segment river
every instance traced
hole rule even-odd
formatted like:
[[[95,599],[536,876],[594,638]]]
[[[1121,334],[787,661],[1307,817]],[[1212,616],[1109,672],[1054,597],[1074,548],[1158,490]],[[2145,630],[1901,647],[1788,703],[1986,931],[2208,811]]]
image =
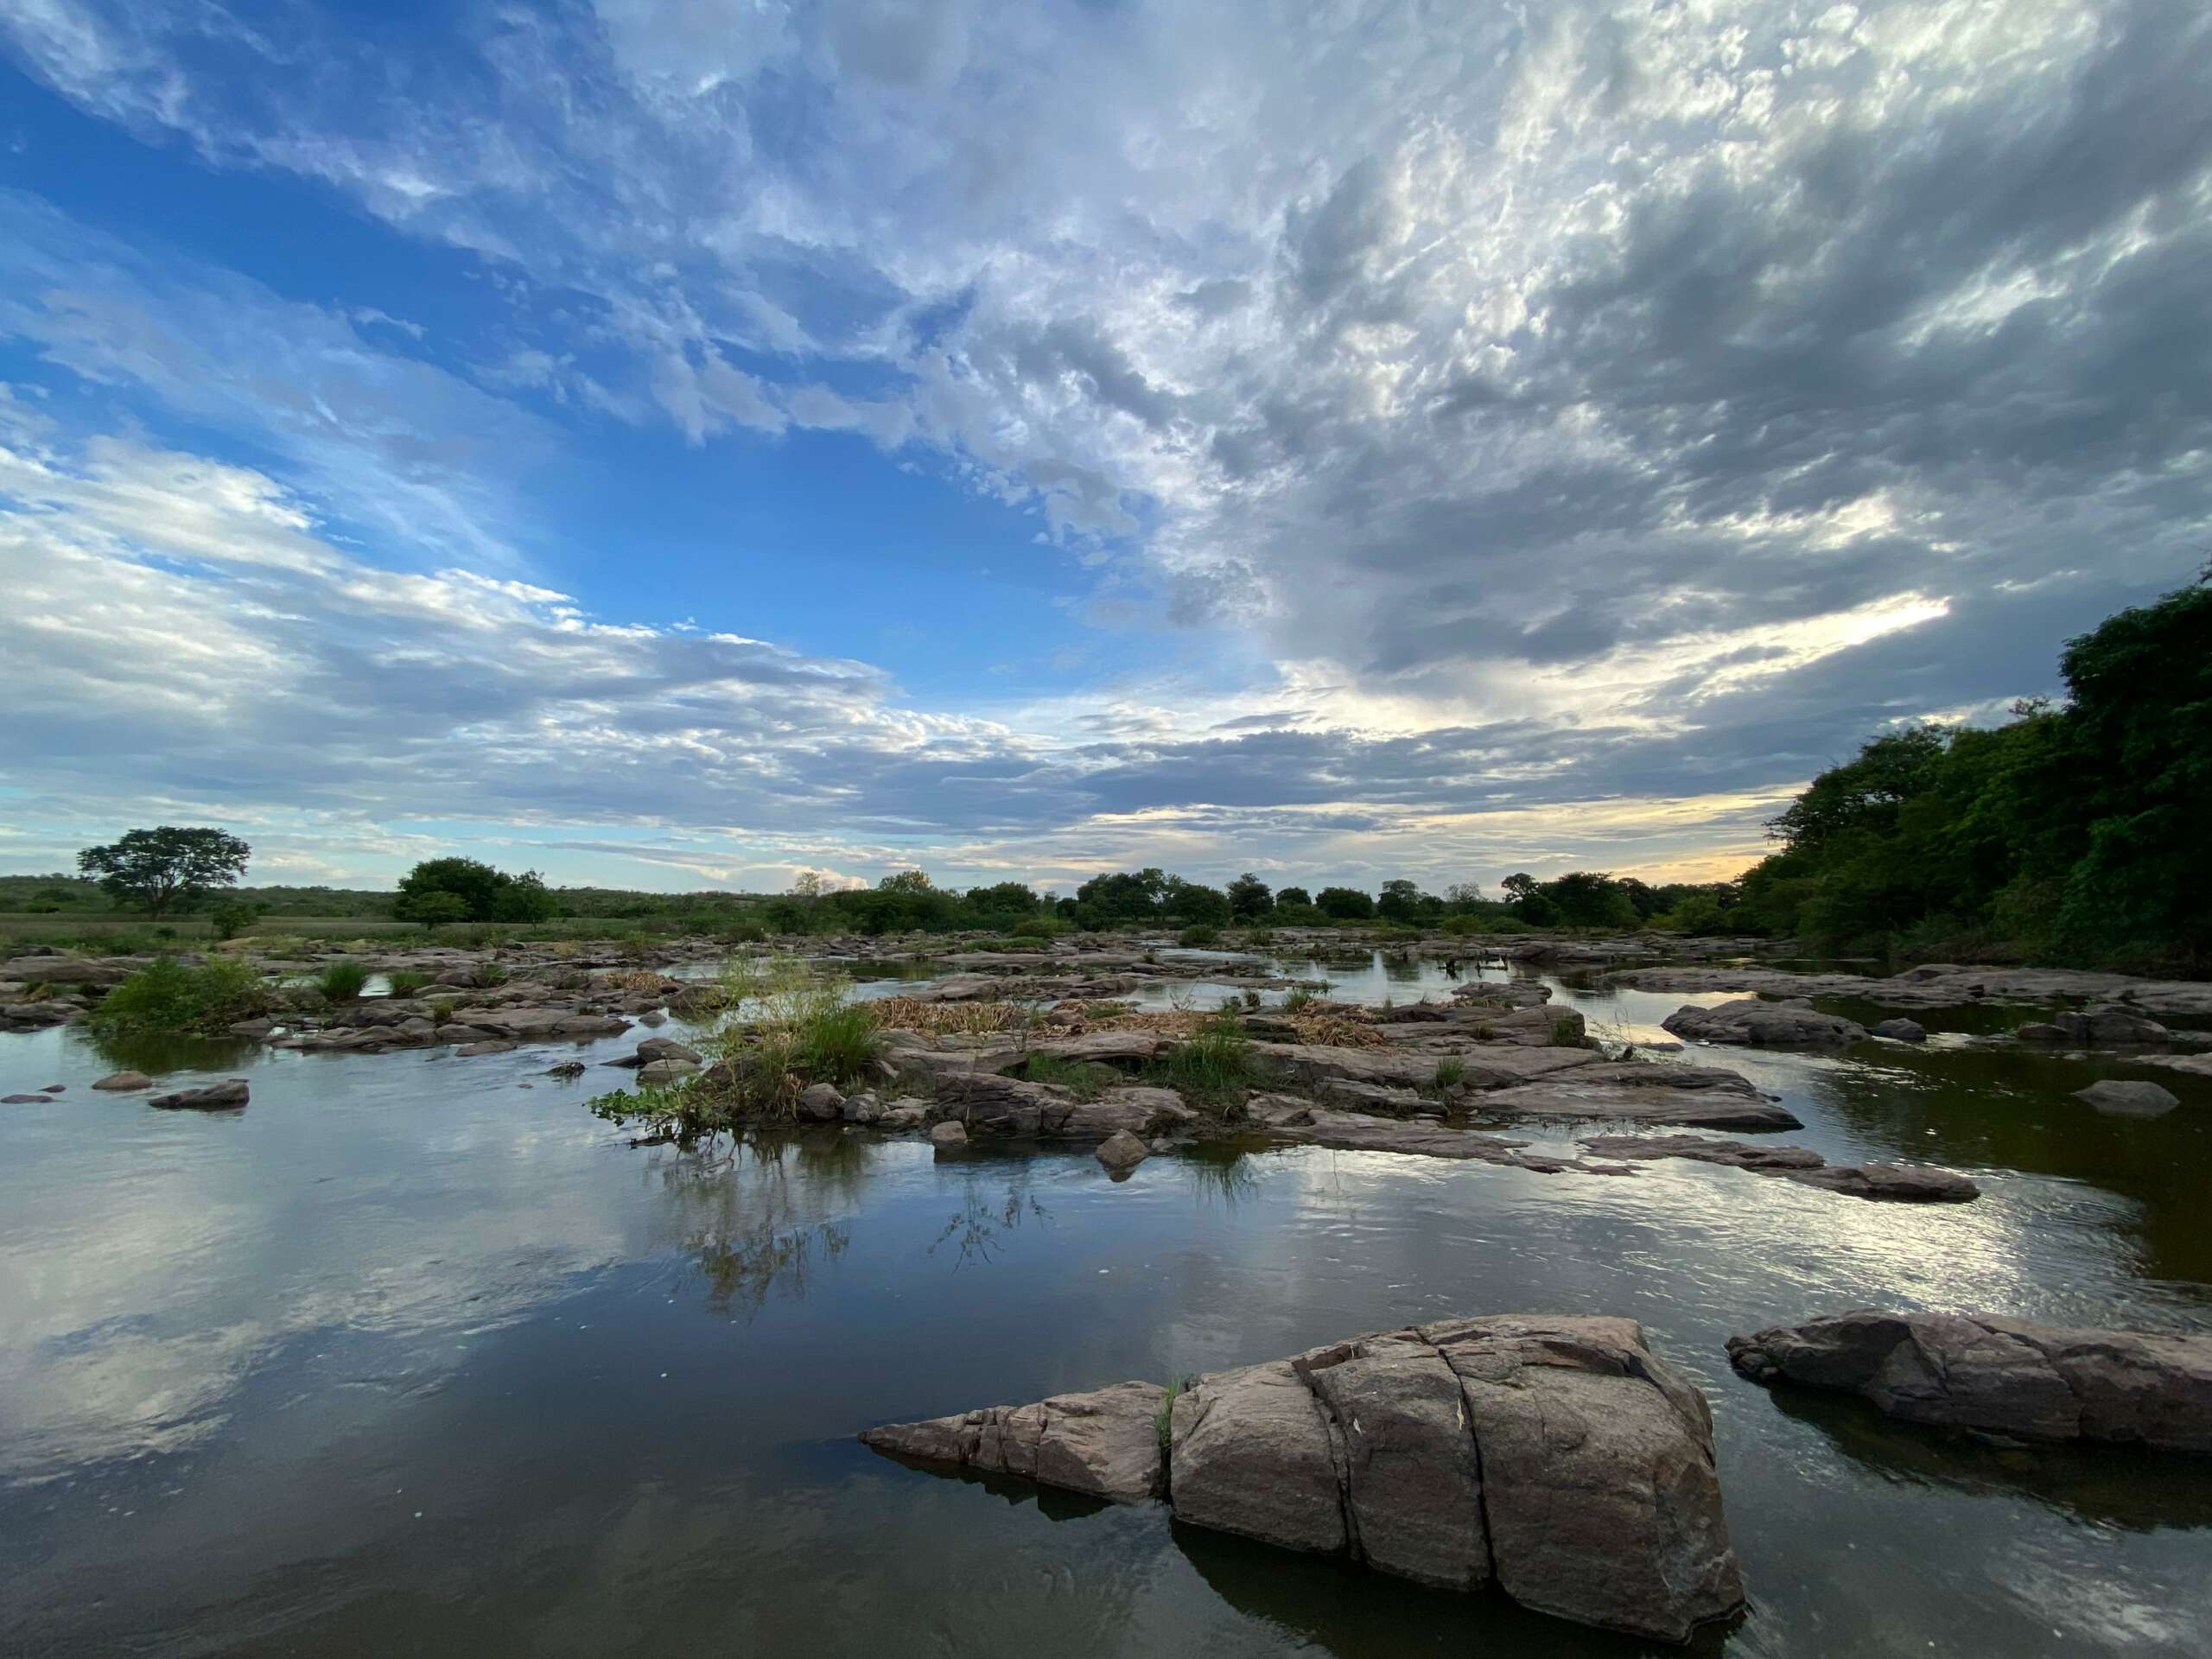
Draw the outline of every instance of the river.
[[[123,1056],[252,1079],[252,1105],[238,1114],[163,1113],[86,1088],[118,1059],[60,1030],[0,1039],[0,1093],[66,1084],[48,1103],[0,1108],[0,1654],[1009,1655],[1628,1655],[1637,1643],[1173,1526],[1158,1507],[1116,1508],[906,1469],[858,1446],[861,1425],[1239,1363],[1426,1316],[1515,1311],[1625,1313],[1711,1397],[1728,1515],[1753,1604],[1700,1647],[1735,1655],[2202,1655],[2212,1647],[2212,1470],[2126,1452],[2006,1449],[1897,1427],[1850,1400],[1770,1393],[1733,1376],[1721,1347],[1729,1333],[1866,1303],[1993,1310],[2052,1321],[2212,1331],[2212,1092],[2195,1078],[1977,1048],[1941,1033],[1925,1051],[1872,1043],[1844,1058],[1695,1050],[1684,1058],[1741,1068],[1807,1122],[1786,1139],[1840,1158],[1923,1158],[1974,1173],[1986,1194],[1972,1205],[1874,1205],[1741,1172],[1675,1161],[1615,1179],[1314,1149],[1158,1157],[1111,1185],[1084,1151],[937,1158],[926,1143],[823,1131],[747,1147],[726,1163],[631,1145],[581,1103],[619,1072],[550,1079],[546,1047],[461,1061],[445,1051],[315,1057],[275,1051]],[[1278,966],[1366,1001],[1440,989],[1436,965],[1376,957]],[[1649,1039],[1682,995],[1592,992],[1551,982],[1601,1036]],[[2101,1118],[2069,1095],[2095,1075],[2158,1077],[2185,1103],[2158,1120]],[[587,1060],[626,1051],[637,1033],[579,1050]]]

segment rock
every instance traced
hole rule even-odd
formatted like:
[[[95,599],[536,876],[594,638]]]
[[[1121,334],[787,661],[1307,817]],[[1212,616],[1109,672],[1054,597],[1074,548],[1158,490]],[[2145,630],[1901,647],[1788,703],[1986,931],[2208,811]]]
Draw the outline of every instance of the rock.
[[[886,1451],[1122,1497],[1164,1491],[1178,1521],[1308,1553],[1349,1555],[1379,1571],[1427,1585],[1469,1592],[1494,1580],[1523,1605],[1580,1623],[1675,1643],[1743,1605],[1741,1580],[1727,1535],[1704,1397],[1655,1356],[1631,1320],[1506,1315],[1406,1328],[1200,1378],[1173,1398],[1165,1471],[1151,1427],[1165,1392],[1147,1383],[866,1432],[861,1439]],[[1058,1431],[1083,1450],[1070,1467],[1046,1453],[1072,1402],[1095,1402],[1081,1418],[1089,1439]]]
[[[0,1097],[0,1104],[43,1103],[51,1097],[41,1093],[19,1092]]]
[[[932,1125],[930,1130],[930,1138],[935,1147],[941,1150],[952,1150],[963,1148],[967,1146],[969,1138],[965,1128],[957,1122],[945,1121]]]
[[[66,1092],[66,1085],[60,1084],[43,1086],[40,1092],[48,1096],[57,1096]]]
[[[2075,1097],[2087,1103],[2101,1114],[2118,1116],[2157,1117],[2172,1110],[2180,1103],[2177,1096],[2161,1085],[2145,1081],[2101,1080],[2075,1092]]]
[[[698,1063],[672,1058],[652,1061],[639,1067],[637,1076],[641,1084],[659,1084],[674,1083],[690,1076],[699,1070]]]
[[[873,1093],[863,1091],[845,1097],[841,1105],[841,1115],[846,1122],[861,1124],[874,1124],[884,1116],[884,1109]]]
[[[1265,1073],[1311,1088],[1334,1081],[1414,1090],[1433,1083],[1440,1054],[1433,1051],[1409,1052],[1401,1048],[1362,1049],[1328,1045],[1261,1043],[1250,1046],[1254,1064]],[[1475,1090],[1502,1088],[1596,1062],[1603,1058],[1596,1051],[1573,1047],[1500,1047],[1449,1056],[1460,1059],[1464,1082]]]
[[[1672,1034],[1691,1040],[1755,1046],[1840,1046],[1863,1039],[1868,1033],[1855,1022],[1817,1011],[1802,999],[1771,1003],[1752,996],[1707,1007],[1687,1004],[1661,1023]]]
[[[1681,1158],[1777,1175],[1804,1184],[1870,1199],[1932,1202],[1966,1202],[1980,1197],[1979,1186],[1966,1177],[1930,1166],[1879,1164],[1831,1166],[1819,1153],[1800,1147],[1761,1145],[1688,1135],[1658,1136],[1616,1135],[1594,1137],[1581,1143],[1584,1150],[1607,1157],[1636,1160]]]
[[[797,1099],[797,1111],[801,1117],[817,1122],[836,1121],[842,1114],[843,1096],[834,1085],[817,1083],[801,1090]]]
[[[582,1061],[571,1059],[558,1063],[546,1069],[543,1075],[564,1078],[572,1078],[582,1075],[587,1068]]]
[[[1161,1495],[1165,1485],[1161,1440],[1156,1421],[1166,1402],[1166,1390],[1159,1385],[1131,1382],[1087,1393],[1063,1395],[1023,1408],[1001,1407],[916,1423],[889,1425],[863,1432],[861,1440],[880,1450],[926,1461],[957,1464],[984,1472],[1020,1476],[1045,1484],[1116,1501],[1133,1502]]]
[[[2067,1040],[2081,1044],[2109,1046],[2163,1042],[2171,1035],[2166,1027],[2133,1010],[2114,1004],[2107,1003],[2080,1011],[2068,1011],[2056,1015],[2052,1022]]]
[[[474,1058],[512,1052],[520,1046],[517,1041],[502,1039],[493,1039],[467,1043],[457,1048],[455,1053],[457,1058]]]
[[[1948,964],[1923,964],[1887,978],[1845,974],[1805,975],[1742,967],[1643,967],[1607,974],[1606,983],[1652,990],[1764,992],[1779,995],[1851,998],[1891,1007],[1923,1008],[1971,1006],[1981,1002],[2047,1007],[2076,999],[2117,1005],[2145,1014],[2202,1020],[2212,1016],[2212,982],[2158,981],[2088,970],[2018,968],[1968,968]]]
[[[1149,1149],[1145,1141],[1125,1128],[1115,1132],[1096,1149],[1094,1156],[1109,1172],[1118,1176],[1127,1174],[1149,1155]]]
[[[694,1068],[702,1065],[702,1058],[697,1051],[673,1039],[651,1038],[639,1042],[635,1052],[641,1065],[670,1060],[683,1062]]]
[[[449,1044],[465,1044],[492,1040],[492,1033],[480,1028],[455,1022],[449,1022],[436,1027],[433,1034],[437,1042]]]
[[[1857,1393],[1889,1414],[1908,1421],[2037,1440],[2086,1440],[2140,1445],[2161,1450],[2212,1453],[2212,1336],[2167,1336],[2111,1330],[2050,1328],[1993,1316],[1858,1311],[1729,1338],[1731,1363],[1746,1377]]]
[[[1924,1042],[1926,1036],[1925,1029],[1917,1022],[1904,1017],[1892,1017],[1878,1022],[1871,1029],[1871,1035],[1894,1040],[1914,1043]]]
[[[123,1070],[110,1074],[94,1082],[90,1086],[96,1090],[121,1091],[135,1090],[150,1087],[152,1080],[148,1075],[137,1071]]]
[[[1623,1120],[1680,1126],[1755,1131],[1793,1129],[1803,1127],[1802,1121],[1779,1104],[1764,1099],[1738,1077],[1737,1088],[1672,1089],[1593,1074],[1586,1084],[1578,1076],[1480,1095],[1467,1103],[1478,1113],[1516,1117]],[[1682,1068],[1656,1062],[1636,1068],[1657,1074]]]
[[[148,1103],[155,1108],[167,1109],[222,1109],[245,1107],[249,1102],[249,1084],[245,1079],[233,1078],[200,1088],[182,1090],[151,1098]]]
[[[2056,1024],[2046,1022],[2027,1022],[2015,1028],[2012,1034],[2015,1040],[2024,1043],[2039,1044],[2058,1044],[2067,1040],[2066,1033]]]

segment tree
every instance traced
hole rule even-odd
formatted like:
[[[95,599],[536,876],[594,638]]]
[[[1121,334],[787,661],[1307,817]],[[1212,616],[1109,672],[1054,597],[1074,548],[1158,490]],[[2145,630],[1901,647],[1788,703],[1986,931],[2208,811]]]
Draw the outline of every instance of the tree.
[[[1232,916],[1239,920],[1248,920],[1264,916],[1274,908],[1275,901],[1268,885],[1250,872],[1245,872],[1227,885],[1226,894]]]
[[[1454,913],[1467,913],[1484,903],[1482,887],[1478,882],[1469,880],[1452,884],[1446,888],[1446,901],[1447,908]]]
[[[1622,883],[1605,872],[1571,872],[1541,886],[1541,895],[1550,902],[1560,925],[1574,927],[1603,928],[1630,928],[1640,920],[1630,894]]]
[[[1281,888],[1275,895],[1275,903],[1278,906],[1312,907],[1313,901],[1311,893],[1305,887],[1294,886]]]
[[[800,899],[811,899],[819,898],[825,891],[825,878],[821,873],[811,870],[801,871],[794,880],[790,890],[791,895]]]
[[[458,855],[420,861],[400,881],[392,914],[397,918],[431,926],[452,921],[529,923],[547,920],[558,912],[558,904],[535,870],[515,877],[480,861]]]
[[[1323,888],[1313,901],[1325,914],[1339,920],[1364,919],[1374,916],[1375,906],[1372,897],[1363,891],[1340,887]]]
[[[79,872],[98,877],[103,888],[119,901],[143,903],[152,918],[159,918],[175,904],[188,905],[211,889],[234,887],[245,869],[251,851],[245,842],[215,828],[164,827],[130,830],[115,843],[86,849],[77,856]]]
[[[880,878],[878,886],[880,891],[910,895],[934,892],[933,883],[925,872],[917,868],[895,872]]]
[[[1440,908],[1440,902],[1431,895],[1422,893],[1413,880],[1406,879],[1395,879],[1384,883],[1375,905],[1376,913],[1387,919],[1399,924],[1410,924],[1419,921],[1426,915]]]
[[[1523,903],[1538,891],[1540,885],[1534,876],[1526,873],[1517,873],[1505,878],[1501,884],[1501,889],[1507,896],[1507,903],[1516,904]]]

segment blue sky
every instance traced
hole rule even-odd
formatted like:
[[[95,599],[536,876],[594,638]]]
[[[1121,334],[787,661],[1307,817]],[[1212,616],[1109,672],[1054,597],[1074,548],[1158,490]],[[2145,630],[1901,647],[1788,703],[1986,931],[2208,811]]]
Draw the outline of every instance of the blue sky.
[[[0,0],[0,657],[11,665],[0,755],[0,870],[47,870],[132,823],[220,822],[255,843],[257,880],[388,882],[416,858],[457,849],[567,882],[780,888],[804,868],[861,880],[916,863],[952,885],[1158,863],[1200,878],[1445,882],[1599,867],[1665,878],[1732,874],[1791,789],[1891,721],[1993,718],[2013,696],[2050,692],[2059,643],[2202,563],[2212,432],[2212,41],[2202,8],[2181,3],[1429,7],[624,0],[534,8]]]

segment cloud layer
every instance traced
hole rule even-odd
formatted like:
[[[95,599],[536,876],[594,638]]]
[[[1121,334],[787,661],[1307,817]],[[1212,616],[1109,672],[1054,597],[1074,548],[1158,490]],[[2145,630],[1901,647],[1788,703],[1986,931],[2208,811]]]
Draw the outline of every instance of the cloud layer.
[[[344,313],[280,299],[236,271],[180,272],[19,197],[0,327],[40,361],[253,443],[219,459],[41,410],[10,453],[5,556],[30,570],[36,603],[3,623],[53,671],[7,766],[56,824],[142,798],[297,816],[298,853],[407,823],[537,826],[579,861],[632,846],[665,870],[741,879],[806,862],[1055,874],[1136,855],[1214,874],[1253,864],[1377,879],[1597,863],[1683,871],[1742,861],[1765,804],[1886,719],[1986,710],[2051,685],[2056,643],[2201,563],[2212,496],[2212,18],[2183,0],[2065,4],[1067,7],[632,0],[465,14],[451,33],[367,36],[314,10],[43,0],[0,12],[16,61],[78,109],[243,177],[312,180],[423,249],[467,254],[498,289],[496,321],[464,339],[426,339],[404,295]],[[525,473],[609,427],[713,448],[852,432],[897,464],[1034,515],[1046,556],[1082,560],[1096,627],[1203,641],[1206,671],[1127,673],[1009,707],[984,685],[921,709],[879,670],[748,641],[735,618],[688,631],[565,600],[533,582]],[[139,686],[146,636],[178,614],[195,618],[180,679]]]

